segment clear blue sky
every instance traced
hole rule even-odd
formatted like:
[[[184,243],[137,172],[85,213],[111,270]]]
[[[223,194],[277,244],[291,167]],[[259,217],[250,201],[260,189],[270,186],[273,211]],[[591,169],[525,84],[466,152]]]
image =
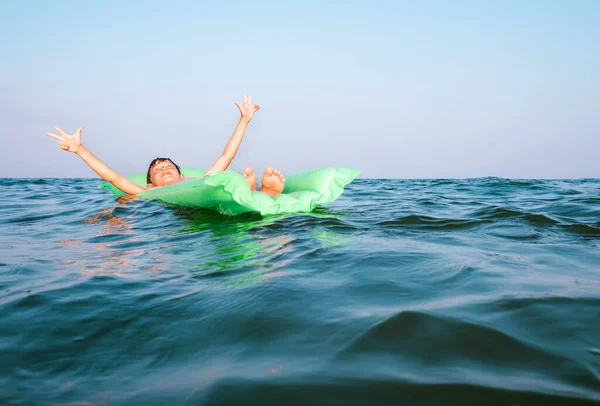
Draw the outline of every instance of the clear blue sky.
[[[495,176],[515,178],[563,178],[600,177],[600,0],[529,1],[231,1],[5,1],[0,2],[0,124],[0,177],[95,177],[77,156],[61,151],[54,140],[43,135],[55,124],[69,131],[84,125],[83,142],[112,168],[125,175],[144,172],[151,158],[168,155],[182,166],[207,167],[219,156],[240,115],[233,103],[246,91],[263,107],[252,122],[232,169],[240,169],[249,164],[258,170],[270,163],[288,174],[328,166],[356,167],[367,178],[442,178]]]

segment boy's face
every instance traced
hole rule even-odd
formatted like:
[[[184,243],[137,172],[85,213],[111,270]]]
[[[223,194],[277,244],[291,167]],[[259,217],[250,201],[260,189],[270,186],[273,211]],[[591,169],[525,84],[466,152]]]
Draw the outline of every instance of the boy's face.
[[[152,182],[152,186],[156,187],[169,185],[178,181],[183,178],[183,174],[179,174],[177,169],[173,163],[169,161],[162,161],[153,166],[150,172],[150,177]]]

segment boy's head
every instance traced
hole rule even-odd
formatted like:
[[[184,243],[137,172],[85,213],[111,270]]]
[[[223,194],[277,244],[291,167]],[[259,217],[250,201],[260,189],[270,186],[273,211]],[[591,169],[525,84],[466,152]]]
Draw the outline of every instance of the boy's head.
[[[160,157],[153,160],[150,164],[147,173],[147,183],[149,187],[165,186],[176,182],[183,178],[179,166],[173,162],[170,158],[162,158]]]

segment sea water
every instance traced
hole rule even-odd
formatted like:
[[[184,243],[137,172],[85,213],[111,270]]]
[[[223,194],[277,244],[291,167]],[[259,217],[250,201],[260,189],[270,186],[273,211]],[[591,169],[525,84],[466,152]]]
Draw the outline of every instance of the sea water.
[[[0,405],[403,405],[471,404],[476,405],[574,405],[600,403],[600,180],[516,180],[484,178],[458,180],[392,180],[358,179],[348,186],[340,199],[311,213],[265,217],[254,215],[227,218],[216,213],[172,207],[153,201],[116,202],[110,193],[98,189],[99,179],[0,179]]]

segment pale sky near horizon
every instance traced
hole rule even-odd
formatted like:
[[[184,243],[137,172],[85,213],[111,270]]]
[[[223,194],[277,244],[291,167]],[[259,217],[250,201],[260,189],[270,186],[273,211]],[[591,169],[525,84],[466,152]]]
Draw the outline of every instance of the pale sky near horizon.
[[[145,171],[152,157],[169,156],[182,166],[207,167],[218,157],[240,117],[234,102],[247,92],[262,107],[251,123],[232,169],[253,165],[257,171],[270,164],[289,174],[328,166],[357,168],[365,178],[458,178],[494,176],[512,178],[600,178],[600,0],[468,1],[250,1],[220,2],[191,1],[4,1],[0,2],[0,123],[0,177],[92,177],[96,176],[76,155],[60,151],[56,141],[44,135],[55,124],[70,132],[83,124],[83,144],[123,176]]]

